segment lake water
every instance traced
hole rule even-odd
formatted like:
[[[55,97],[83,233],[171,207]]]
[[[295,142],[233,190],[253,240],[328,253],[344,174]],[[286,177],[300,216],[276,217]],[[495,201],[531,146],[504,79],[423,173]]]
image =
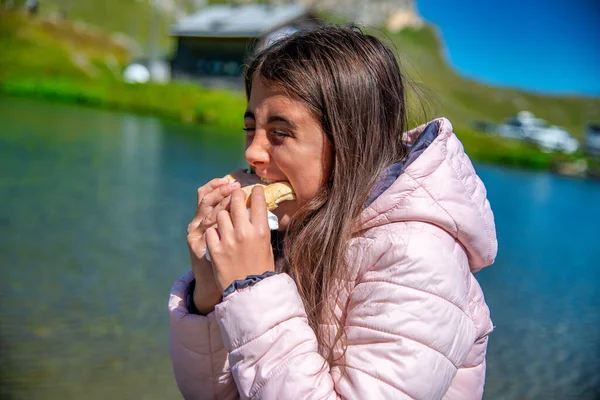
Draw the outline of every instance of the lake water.
[[[179,399],[169,363],[167,299],[171,282],[189,268],[184,232],[194,210],[196,187],[242,165],[243,132],[233,142],[208,140],[207,130],[147,117],[18,99],[0,98],[0,397],[54,399]],[[486,399],[600,399],[600,183],[563,179],[544,173],[515,171],[486,166],[476,166],[488,189],[496,217],[500,249],[496,264],[477,274],[491,309],[496,328],[489,345]]]

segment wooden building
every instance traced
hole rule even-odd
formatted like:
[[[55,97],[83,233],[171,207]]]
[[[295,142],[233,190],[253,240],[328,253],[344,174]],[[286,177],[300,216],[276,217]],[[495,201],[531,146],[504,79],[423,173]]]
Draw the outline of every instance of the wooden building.
[[[172,29],[172,34],[176,39],[176,54],[172,60],[171,71],[173,79],[181,79],[197,81],[207,86],[234,87],[238,88],[244,85],[242,75],[245,61],[248,55],[280,38],[300,30],[309,29],[318,25],[319,21],[310,9],[295,4],[276,6],[257,4],[245,5],[217,5],[209,6],[177,22]]]

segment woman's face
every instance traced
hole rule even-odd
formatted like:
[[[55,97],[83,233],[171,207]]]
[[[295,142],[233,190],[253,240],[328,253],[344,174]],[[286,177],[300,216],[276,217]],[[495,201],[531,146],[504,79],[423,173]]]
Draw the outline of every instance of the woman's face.
[[[254,78],[250,97],[244,119],[245,130],[247,130],[245,158],[254,169],[256,174],[264,179],[274,181],[288,181],[295,191],[297,200],[282,203],[275,212],[279,218],[280,229],[286,229],[290,219],[299,208],[318,193],[319,188],[328,180],[332,169],[333,153],[332,147],[319,122],[304,103],[289,97],[282,91],[270,86],[259,78]]]

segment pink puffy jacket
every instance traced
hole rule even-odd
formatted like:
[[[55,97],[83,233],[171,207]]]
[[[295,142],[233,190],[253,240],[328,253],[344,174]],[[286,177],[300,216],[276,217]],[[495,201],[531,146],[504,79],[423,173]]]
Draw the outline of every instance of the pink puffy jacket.
[[[211,315],[203,316],[188,314],[183,295],[193,277],[190,273],[174,284],[169,304],[171,319],[171,352],[175,375],[179,388],[186,399],[458,399],[481,399],[484,387],[487,338],[493,328],[481,288],[472,274],[493,262],[497,249],[493,216],[483,185],[447,119],[438,119],[438,136],[404,171],[387,190],[365,209],[357,229],[363,234],[351,242],[349,257],[353,268],[348,291],[343,294],[338,311],[345,328],[346,355],[330,366],[318,351],[314,332],[308,325],[304,307],[293,280],[287,274],[278,274],[226,296]],[[410,142],[425,129],[425,124],[407,133]],[[339,346],[332,351],[339,355]]]

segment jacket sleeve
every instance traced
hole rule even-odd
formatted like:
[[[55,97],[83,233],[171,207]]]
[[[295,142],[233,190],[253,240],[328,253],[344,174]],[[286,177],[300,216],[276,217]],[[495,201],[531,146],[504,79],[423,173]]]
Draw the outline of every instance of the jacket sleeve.
[[[206,316],[190,314],[185,304],[186,290],[194,278],[191,271],[175,282],[172,288],[169,301],[170,323],[170,350],[174,373],[180,391],[185,399],[222,399],[226,400],[239,398],[238,393],[230,372],[227,356],[228,354],[223,344],[214,312]]]
[[[448,389],[460,365],[467,355],[475,340],[475,328],[465,311],[467,300],[463,273],[451,248],[436,245],[435,235],[428,235],[425,241],[417,239],[415,248],[374,243],[368,248],[373,265],[363,270],[348,298],[347,311],[343,319],[347,349],[343,357],[330,366],[318,352],[315,334],[308,324],[304,306],[293,281],[286,273],[272,276],[252,286],[229,295],[215,308],[225,347],[230,351],[229,359],[241,398],[282,399],[351,399],[366,398],[389,399],[441,399]]]

